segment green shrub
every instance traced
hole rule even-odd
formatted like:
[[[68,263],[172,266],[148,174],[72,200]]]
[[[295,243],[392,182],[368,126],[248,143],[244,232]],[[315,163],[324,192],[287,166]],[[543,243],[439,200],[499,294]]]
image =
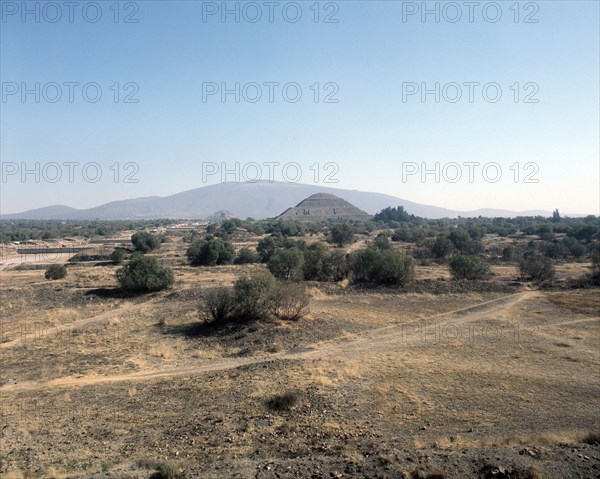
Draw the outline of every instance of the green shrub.
[[[414,261],[412,257],[406,256],[400,253],[389,251],[383,251],[380,253],[379,266],[379,271],[376,271],[374,277],[376,283],[395,285],[406,285],[414,280]]]
[[[267,316],[273,310],[272,298],[272,294],[276,284],[276,280],[270,272],[266,271],[260,271],[238,278],[234,284],[233,288],[236,307],[236,314],[245,319],[261,319]]]
[[[56,280],[65,278],[67,274],[67,270],[66,266],[58,264],[52,264],[47,267],[45,273],[45,279],[50,280]]]
[[[349,266],[354,281],[359,282],[370,282],[379,284],[402,285],[410,283],[414,278],[414,261],[412,257],[406,256],[400,253],[387,250],[379,250],[372,248],[368,248],[351,253],[349,260]]]
[[[235,264],[246,264],[257,263],[258,259],[257,255],[251,250],[247,248],[241,248],[238,254],[234,261]]]
[[[410,215],[405,211],[403,206],[394,207],[388,207],[375,214],[373,220],[376,221],[383,221],[388,222],[392,221],[399,222],[403,222],[408,221],[415,218],[414,215]]]
[[[326,281],[330,280],[330,275],[327,270],[326,261],[329,256],[329,253],[326,247],[320,244],[313,244],[304,252],[303,275],[305,280]]]
[[[387,250],[391,249],[391,246],[387,236],[379,234],[376,238],[373,245],[376,248],[382,250]]]
[[[484,259],[478,256],[468,255],[460,255],[453,257],[449,264],[451,274],[453,278],[458,279],[476,280],[486,278],[490,273],[490,266]]]
[[[277,242],[273,236],[269,236],[260,240],[257,246],[257,252],[262,262],[268,262],[271,257],[275,252],[277,248]]]
[[[259,271],[239,277],[234,284],[233,288],[224,287],[211,289],[204,293],[199,306],[200,317],[206,322],[218,322],[230,318],[237,318],[243,320],[263,320],[268,318],[272,315],[284,320],[299,320],[308,312],[309,298],[304,288],[297,283],[280,281],[276,280],[269,271]]]
[[[160,265],[156,258],[144,256],[138,253],[133,255],[129,263],[116,272],[116,276],[122,290],[132,292],[141,293],[145,293],[163,290],[171,286],[174,282],[174,275],[171,269]]]
[[[235,256],[235,249],[231,243],[218,238],[213,238],[206,240],[197,240],[189,247],[186,253],[189,261],[192,266],[211,266],[231,263]]]
[[[228,318],[233,314],[235,306],[235,299],[232,289],[227,287],[220,287],[206,291],[202,297],[199,310],[201,318],[207,322],[217,322],[222,321]]]
[[[452,243],[456,250],[463,253],[467,253],[471,251],[472,243],[473,239],[467,231],[461,228],[456,228],[458,229],[453,229],[449,232],[447,237]]]
[[[332,251],[320,244],[313,244],[304,252],[303,275],[305,280],[324,281],[340,281],[348,276],[348,266],[345,253],[341,251]]]
[[[330,232],[330,239],[332,243],[336,244],[341,247],[343,245],[352,243],[354,240],[354,233],[352,227],[346,223],[338,224],[331,227]]]
[[[126,252],[125,250],[120,248],[116,248],[111,254],[110,257],[114,264],[122,264],[126,256]]]
[[[331,276],[334,281],[340,281],[348,277],[349,273],[349,265],[345,253],[341,251],[332,251],[329,255],[325,260],[325,269]]]
[[[268,269],[276,278],[284,280],[292,280],[299,279],[302,273],[302,265],[304,261],[304,255],[296,246],[288,249],[278,249],[271,257],[268,262]]]
[[[273,290],[271,294],[272,302],[272,313],[280,319],[297,321],[306,315],[309,303],[309,297],[304,287],[296,283],[282,282],[278,282]]]
[[[515,250],[514,246],[510,245],[505,247],[504,247],[502,251],[502,260],[505,261],[513,261],[515,257]]]
[[[450,255],[454,250],[454,243],[448,238],[446,236],[440,235],[434,241],[431,247],[431,253],[434,258],[444,259]]]
[[[150,233],[146,232],[139,232],[132,235],[131,240],[134,247],[137,252],[147,253],[158,248],[160,245],[160,240],[154,235]]]
[[[591,280],[592,284],[600,286],[600,253],[595,253],[592,257],[592,264],[591,271],[592,269]]]
[[[525,259],[520,261],[520,270],[522,277],[536,281],[544,281],[553,279],[555,271],[551,260],[537,253],[528,255]]]

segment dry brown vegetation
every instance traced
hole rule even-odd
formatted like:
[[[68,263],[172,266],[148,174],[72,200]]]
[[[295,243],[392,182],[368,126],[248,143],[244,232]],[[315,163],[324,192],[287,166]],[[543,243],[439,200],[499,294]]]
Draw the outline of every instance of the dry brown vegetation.
[[[517,264],[493,265],[493,279],[477,285],[451,281],[446,265],[416,266],[416,284],[404,289],[363,288],[341,283],[307,283],[311,312],[300,321],[254,321],[215,326],[201,324],[197,307],[203,289],[231,285],[242,272],[264,269],[264,265],[188,267],[181,237],[174,237],[151,254],[173,268],[176,282],[171,290],[140,296],[124,296],[115,291],[115,265],[71,264],[66,279],[46,282],[43,270],[18,270],[11,265],[1,272],[0,474],[4,477],[127,478],[170,477],[224,478],[320,477],[445,478],[493,477],[522,478],[600,477],[600,376],[600,289],[539,289],[519,283]],[[590,272],[586,263],[563,263],[557,269],[557,281],[580,277]],[[236,248],[255,246],[259,238],[248,236],[236,241]],[[347,251],[363,247],[369,239],[361,237]],[[317,234],[308,241],[324,241]]]

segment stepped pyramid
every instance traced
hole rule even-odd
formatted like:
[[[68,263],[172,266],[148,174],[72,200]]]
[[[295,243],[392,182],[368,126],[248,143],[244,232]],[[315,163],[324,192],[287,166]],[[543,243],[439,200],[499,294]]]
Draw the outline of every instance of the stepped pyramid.
[[[296,206],[288,209],[276,218],[280,220],[295,221],[304,221],[308,222],[317,221],[340,220],[368,220],[372,216],[361,210],[345,200],[332,194],[319,193],[310,196],[302,201]]]

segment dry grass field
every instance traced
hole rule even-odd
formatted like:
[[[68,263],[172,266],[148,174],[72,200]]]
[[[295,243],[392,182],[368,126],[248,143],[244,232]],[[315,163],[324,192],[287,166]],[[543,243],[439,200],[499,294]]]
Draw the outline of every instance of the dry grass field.
[[[263,265],[191,267],[185,263],[185,246],[177,237],[153,254],[174,268],[176,283],[170,290],[136,297],[116,294],[115,265],[71,264],[65,280],[45,281],[43,270],[5,267],[0,280],[0,473],[1,477],[112,478],[184,477],[197,478],[348,478],[600,478],[600,289],[542,289],[519,282],[515,265],[497,265],[491,281],[467,284],[451,280],[446,265],[416,266],[416,287],[404,289],[363,288],[340,283],[306,283],[311,298],[309,315],[297,322],[273,321],[220,329],[201,326],[197,313],[201,291],[220,285],[231,285],[240,273]],[[583,276],[589,269],[585,263],[559,264],[558,280]]]

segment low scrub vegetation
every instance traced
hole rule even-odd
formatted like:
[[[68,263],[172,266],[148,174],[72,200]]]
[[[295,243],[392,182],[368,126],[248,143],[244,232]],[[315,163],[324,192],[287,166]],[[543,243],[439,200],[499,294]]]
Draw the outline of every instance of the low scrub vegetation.
[[[138,293],[146,293],[158,291],[168,288],[174,283],[174,275],[171,269],[163,266],[154,258],[135,253],[131,258],[130,262],[116,272],[116,276],[120,286],[123,291]]]
[[[302,251],[296,247],[286,249],[282,248],[275,251],[273,255],[269,258],[268,267],[269,271],[277,278],[283,280],[296,280],[302,278],[302,268],[304,261],[304,255]]]
[[[533,253],[520,261],[520,271],[523,278],[535,281],[548,281],[553,279],[555,272],[554,267],[550,259],[537,253]]]
[[[457,279],[478,280],[487,278],[490,274],[490,266],[484,259],[478,256],[468,255],[460,255],[453,257],[449,264],[451,274],[453,278]]]
[[[242,248],[238,253],[234,261],[235,264],[249,264],[258,262],[258,258],[256,253],[251,250],[247,248]]]
[[[50,280],[56,280],[65,278],[67,274],[67,268],[63,265],[56,264],[52,264],[46,268],[45,275],[45,279]]]
[[[340,223],[342,224],[337,224],[331,227],[330,232],[330,241],[340,247],[346,244],[351,244],[354,240],[354,230],[349,224],[345,223]]]
[[[378,284],[402,286],[408,284],[414,280],[414,261],[412,257],[396,252],[389,250],[382,250],[374,248],[368,248],[351,253],[349,260],[349,268],[352,278],[356,282],[368,282]]]
[[[206,239],[196,240],[188,249],[186,254],[191,265],[196,266],[210,266],[228,264],[232,263],[235,257],[235,249],[231,243],[219,238],[209,237]]]
[[[299,320],[308,312],[309,299],[305,289],[299,284],[277,280],[269,271],[259,271],[248,275],[244,275],[237,279],[232,288],[225,287],[212,289],[203,294],[199,309],[200,316],[203,321],[215,323],[234,318],[246,321],[253,320],[264,320],[272,316],[285,320]]]
[[[125,259],[127,255],[126,251],[121,248],[117,248],[111,253],[110,258],[114,264],[122,264]]]
[[[340,281],[348,276],[348,264],[346,260],[346,255],[341,251],[332,251],[323,245],[319,244],[315,244],[308,247],[304,253],[304,260],[302,269],[304,280],[325,281]]]
[[[271,397],[270,399],[266,401],[266,404],[269,409],[280,412],[289,410],[299,402],[299,394],[296,392],[290,392],[292,391]]]
[[[147,253],[156,249],[160,246],[160,242],[159,238],[152,234],[147,232],[139,232],[132,235],[131,240],[134,247],[136,251],[143,253]]]

